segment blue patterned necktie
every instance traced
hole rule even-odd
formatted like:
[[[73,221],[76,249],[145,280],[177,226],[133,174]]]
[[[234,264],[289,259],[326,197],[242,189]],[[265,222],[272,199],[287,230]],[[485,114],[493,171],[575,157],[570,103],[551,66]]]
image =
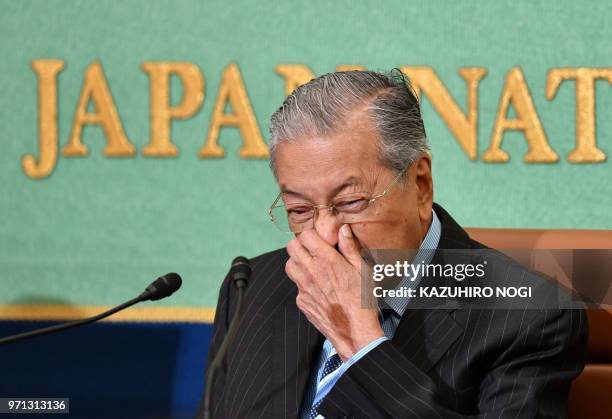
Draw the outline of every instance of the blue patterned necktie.
[[[339,368],[342,363],[340,356],[336,353],[327,358],[324,365],[320,381],[325,377]],[[317,408],[320,404],[322,400],[317,403],[313,405],[306,417],[308,419],[312,419],[316,418],[319,414]]]
[[[396,327],[393,321],[394,317],[394,310],[387,308],[381,309],[381,326],[385,334],[388,338],[392,338],[394,334]]]
[[[395,330],[395,326],[393,322],[394,311],[389,308],[383,308],[381,311],[381,326],[387,337],[392,338]],[[339,368],[342,363],[341,359],[337,353],[330,356],[326,359],[323,369],[320,382],[325,377]],[[317,407],[321,404],[322,400],[312,406],[305,419],[315,419],[319,414]]]

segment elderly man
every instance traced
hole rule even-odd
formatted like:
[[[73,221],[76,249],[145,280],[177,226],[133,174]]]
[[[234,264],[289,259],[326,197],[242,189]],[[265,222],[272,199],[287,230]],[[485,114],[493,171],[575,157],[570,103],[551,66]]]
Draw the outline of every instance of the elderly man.
[[[417,99],[406,79],[397,71],[386,74],[368,71],[351,71],[326,74],[296,89],[273,115],[271,122],[271,166],[281,191],[269,210],[271,218],[278,227],[295,233],[285,248],[252,259],[253,274],[247,290],[243,320],[216,381],[212,398],[213,418],[269,417],[274,418],[334,418],[338,417],[377,418],[486,416],[491,417],[563,417],[571,380],[582,370],[586,337],[585,317],[581,310],[478,310],[463,308],[411,308],[410,298],[379,299],[380,307],[364,305],[361,273],[364,254],[373,249],[481,249],[440,205],[434,204],[431,159]],[[220,291],[209,361],[218,350],[235,308],[235,291],[226,279]]]

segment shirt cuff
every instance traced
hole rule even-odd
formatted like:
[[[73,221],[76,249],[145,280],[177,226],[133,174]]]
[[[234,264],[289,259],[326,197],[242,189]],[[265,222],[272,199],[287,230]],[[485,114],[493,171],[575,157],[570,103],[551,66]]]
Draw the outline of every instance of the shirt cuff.
[[[385,341],[390,340],[388,337],[384,336],[379,338],[378,338],[371,342],[365,346],[346,361],[341,365],[342,369],[341,373],[345,372],[346,370],[369,352],[380,344]]]
[[[329,392],[333,386],[348,369],[351,366],[373,349],[383,342],[390,339],[385,336],[378,338],[368,344],[350,358],[342,363],[337,370],[329,374],[326,378],[330,378],[330,380],[323,385],[321,389],[317,389],[313,403],[314,406],[321,401]],[[336,353],[334,349],[332,353]]]

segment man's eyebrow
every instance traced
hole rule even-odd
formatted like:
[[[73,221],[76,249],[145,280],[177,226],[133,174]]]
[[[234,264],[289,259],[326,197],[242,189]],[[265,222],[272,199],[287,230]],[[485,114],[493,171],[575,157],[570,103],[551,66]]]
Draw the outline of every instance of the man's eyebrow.
[[[361,179],[354,176],[352,176],[347,178],[344,182],[332,189],[331,196],[335,196],[341,191],[346,188],[352,186],[362,183]],[[299,192],[291,190],[285,186],[281,185],[281,193],[284,194],[292,195],[297,197],[302,198],[308,201],[309,200],[306,196]]]
[[[300,193],[296,191],[293,191],[285,187],[281,187],[281,194],[286,195],[292,195],[297,197],[302,198],[306,201],[308,200],[305,196]]]

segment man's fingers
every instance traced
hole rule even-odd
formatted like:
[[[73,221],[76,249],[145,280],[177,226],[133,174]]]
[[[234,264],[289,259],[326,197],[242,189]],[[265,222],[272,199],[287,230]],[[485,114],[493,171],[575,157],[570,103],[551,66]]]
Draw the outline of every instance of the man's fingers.
[[[294,258],[290,258],[286,263],[285,268],[287,275],[296,285],[298,289],[298,295],[306,302],[316,306],[325,300],[325,291],[321,289],[321,284],[316,281]]]
[[[360,247],[355,237],[354,236],[350,227],[348,224],[344,224],[341,228],[338,233],[338,240],[340,253],[344,256],[355,269],[359,270],[361,269],[362,259],[360,253]]]
[[[335,249],[322,239],[315,230],[307,230],[299,234],[297,238],[304,248],[309,252],[312,257],[322,257],[329,256],[335,252]]]
[[[312,262],[312,257],[308,250],[303,246],[297,238],[295,238],[288,242],[287,247],[287,252],[291,258],[295,259],[295,262],[304,266],[310,266]]]
[[[307,277],[303,270],[299,265],[294,258],[290,257],[285,265],[285,271],[288,277],[297,285],[299,289],[303,288],[307,280]]]

